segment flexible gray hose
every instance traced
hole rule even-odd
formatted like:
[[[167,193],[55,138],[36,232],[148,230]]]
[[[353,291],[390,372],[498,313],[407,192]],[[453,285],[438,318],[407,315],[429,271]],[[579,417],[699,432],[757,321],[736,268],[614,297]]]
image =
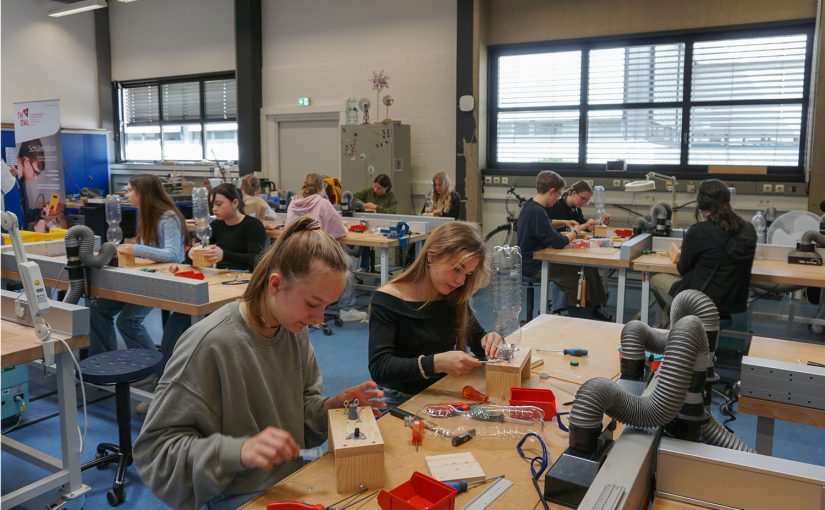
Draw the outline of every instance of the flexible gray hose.
[[[670,209],[670,205],[663,203],[658,203],[651,207],[649,215],[637,218],[634,222],[634,228],[649,233],[655,230],[658,218],[669,219],[672,213],[669,213]]]
[[[712,416],[710,420],[702,426],[701,435],[702,433],[702,442],[712,445],[741,451],[754,452],[750,447],[726,429]]]
[[[628,424],[643,427],[656,427],[666,424],[676,416],[685,399],[697,361],[707,357],[707,341],[701,321],[697,318],[688,316],[675,323],[669,333],[663,362],[659,369],[658,381],[652,393],[645,396],[632,395],[607,378],[593,378],[584,383],[577,392],[570,416],[571,427],[600,431],[604,414]]]
[[[801,238],[801,244],[809,244],[815,242],[817,246],[821,248],[825,248],[825,234],[822,233],[816,230],[811,230],[804,233]]]
[[[665,203],[666,202],[662,202],[657,205],[663,206],[666,212],[666,216],[665,216],[667,221],[670,222],[672,218],[673,210],[671,204]]]
[[[655,228],[655,221],[649,216],[641,216],[635,220],[633,226],[635,230],[639,230],[643,232],[652,232]]]
[[[67,257],[67,268],[70,287],[63,299],[64,302],[76,304],[82,295],[85,281],[85,274],[84,267],[102,267],[110,262],[117,252],[116,246],[109,242],[103,244],[98,254],[94,254],[95,235],[90,227],[83,225],[75,225],[66,232],[64,239]]]
[[[657,331],[640,321],[635,320],[626,324],[623,328],[621,334],[621,374],[622,379],[642,380],[644,375],[645,352],[649,351],[658,354],[664,353],[667,342],[667,332]]]

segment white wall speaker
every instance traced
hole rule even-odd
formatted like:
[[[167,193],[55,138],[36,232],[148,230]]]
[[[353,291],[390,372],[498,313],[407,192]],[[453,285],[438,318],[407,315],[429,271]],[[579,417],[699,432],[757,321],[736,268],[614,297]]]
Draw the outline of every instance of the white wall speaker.
[[[474,101],[474,97],[470,95],[464,95],[459,98],[459,107],[460,111],[465,112],[469,112],[473,111],[475,102]]]

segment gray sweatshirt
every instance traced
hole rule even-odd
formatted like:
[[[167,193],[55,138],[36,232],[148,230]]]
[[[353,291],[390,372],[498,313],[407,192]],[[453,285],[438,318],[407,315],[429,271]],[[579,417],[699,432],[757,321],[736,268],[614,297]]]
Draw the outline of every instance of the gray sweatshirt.
[[[327,438],[327,419],[323,410],[322,377],[306,330],[294,335],[282,327],[273,339],[258,335],[245,323],[236,302],[224,306],[185,332],[181,337],[158,385],[144,425],[134,447],[134,459],[139,475],[157,496],[174,508],[193,509],[222,494],[231,495],[264,490],[301,466],[296,462],[275,465],[271,470],[245,469],[240,466],[240,452],[243,441],[270,426],[288,431],[301,448],[317,446]]]

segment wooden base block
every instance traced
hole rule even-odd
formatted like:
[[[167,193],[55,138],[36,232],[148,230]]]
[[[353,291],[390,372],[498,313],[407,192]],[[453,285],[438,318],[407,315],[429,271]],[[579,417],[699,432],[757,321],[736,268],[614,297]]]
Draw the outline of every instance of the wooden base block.
[[[131,267],[135,266],[135,259],[134,255],[126,254],[127,253],[118,252],[118,267],[122,268]]]
[[[678,263],[681,254],[681,250],[675,243],[671,242],[667,248],[667,252],[669,257],[674,264]]]
[[[190,249],[188,254],[192,262],[192,267],[210,267],[212,264],[206,262],[204,257],[208,249],[200,247],[195,247]]]
[[[383,487],[385,482],[384,455],[384,445],[382,437],[370,407],[358,407],[359,421],[347,419],[347,409],[333,409],[328,412],[329,430],[328,428],[329,448],[334,455],[337,491],[342,494],[355,492],[364,488],[370,489]],[[357,427],[365,439],[355,439],[351,437]]]
[[[491,400],[501,403],[506,403],[509,399],[510,387],[521,387],[521,381],[530,378],[530,370],[531,348],[521,345],[515,353],[512,361],[485,365],[486,379],[486,383],[485,392]]]
[[[608,237],[609,235],[608,227],[604,225],[597,225],[594,229],[594,236],[597,237]]]
[[[430,456],[425,457],[432,478],[442,482],[451,481],[455,481],[463,479],[472,482],[482,480],[486,477],[482,468],[475,458],[471,451],[462,453]]]

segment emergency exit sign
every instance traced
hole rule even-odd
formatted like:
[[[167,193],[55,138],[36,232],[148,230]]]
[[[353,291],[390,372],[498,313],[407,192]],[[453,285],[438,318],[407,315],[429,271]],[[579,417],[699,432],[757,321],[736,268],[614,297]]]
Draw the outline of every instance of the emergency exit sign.
[[[300,106],[310,106],[311,102],[310,98],[308,97],[301,97],[297,98],[297,104]]]

